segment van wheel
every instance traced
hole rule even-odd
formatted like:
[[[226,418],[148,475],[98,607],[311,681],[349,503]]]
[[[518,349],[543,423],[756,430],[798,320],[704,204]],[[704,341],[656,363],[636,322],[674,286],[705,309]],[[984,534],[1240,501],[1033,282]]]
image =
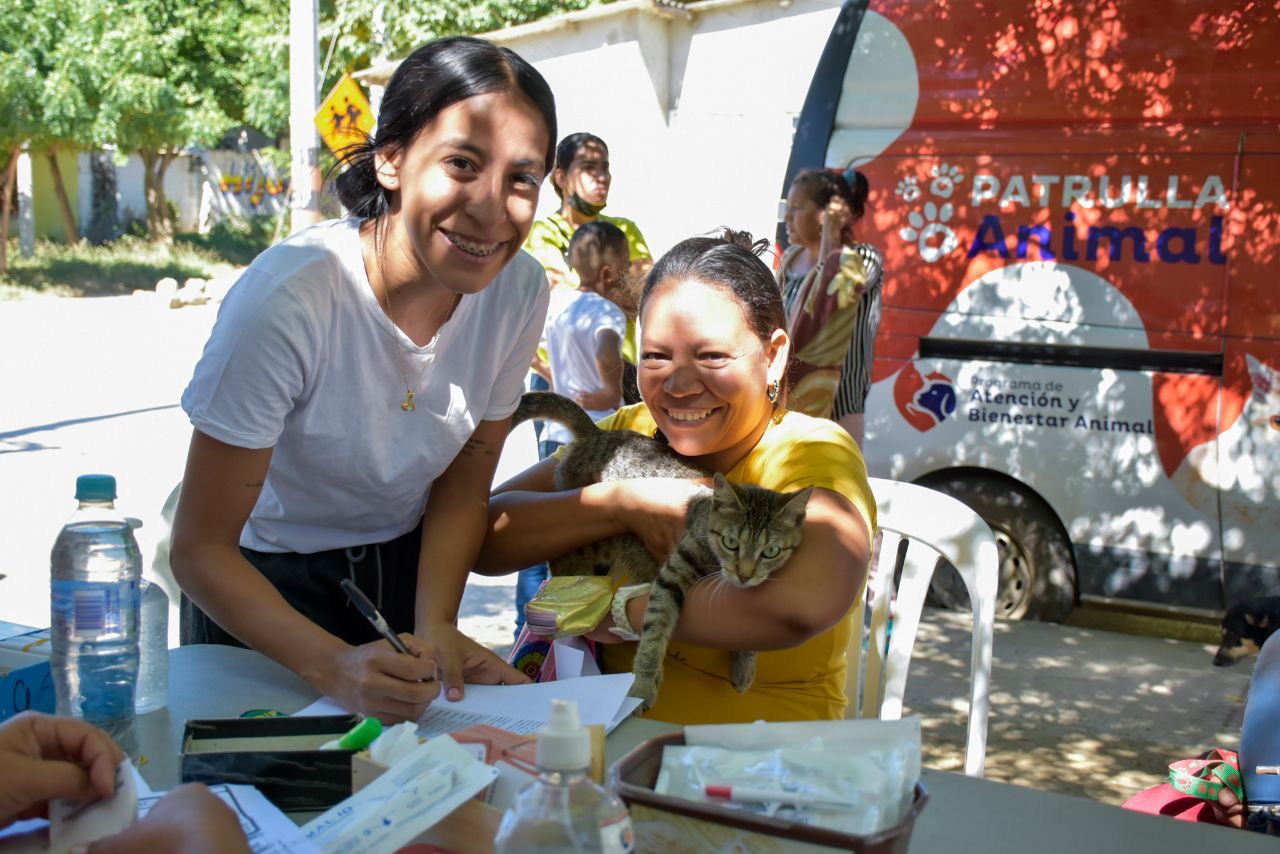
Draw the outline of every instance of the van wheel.
[[[1061,622],[1069,616],[1074,605],[1076,593],[1074,561],[1070,544],[1057,518],[1041,498],[1013,481],[989,477],[944,474],[938,477],[923,479],[921,484],[956,498],[977,512],[992,529],[1000,558],[999,581],[995,612],[996,617]],[[967,592],[958,574],[949,564],[938,569],[930,590],[930,601],[940,607],[970,609]]]

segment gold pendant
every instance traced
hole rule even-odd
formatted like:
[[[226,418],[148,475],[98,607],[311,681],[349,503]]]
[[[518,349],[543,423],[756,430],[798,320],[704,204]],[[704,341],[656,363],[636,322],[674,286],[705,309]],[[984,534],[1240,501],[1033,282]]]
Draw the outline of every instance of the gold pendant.
[[[414,401],[414,393],[412,390],[406,389],[407,394],[407,398],[401,405],[402,410],[407,412],[416,411],[416,405]]]

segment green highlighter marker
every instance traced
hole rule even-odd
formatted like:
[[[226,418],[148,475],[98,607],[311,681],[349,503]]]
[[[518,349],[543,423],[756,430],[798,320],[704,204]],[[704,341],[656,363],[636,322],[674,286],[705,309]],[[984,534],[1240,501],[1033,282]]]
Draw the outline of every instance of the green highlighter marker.
[[[380,721],[373,717],[367,717],[341,737],[336,744],[339,749],[354,750],[361,750],[367,747],[381,735],[383,727]]]

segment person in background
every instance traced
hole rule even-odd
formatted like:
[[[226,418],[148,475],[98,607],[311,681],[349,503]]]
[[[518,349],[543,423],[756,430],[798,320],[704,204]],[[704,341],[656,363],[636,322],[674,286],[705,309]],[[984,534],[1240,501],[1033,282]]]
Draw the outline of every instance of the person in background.
[[[606,430],[628,429],[659,438],[709,472],[723,474],[729,480],[789,493],[812,486],[799,547],[765,583],[749,589],[715,582],[694,585],[686,595],[665,661],[662,688],[647,717],[684,724],[698,723],[840,719],[847,704],[845,654],[852,634],[854,606],[863,588],[876,511],[861,455],[849,435],[835,424],[786,409],[789,342],[779,288],[746,236],[728,232],[722,237],[693,237],[674,246],[649,272],[640,301],[641,359],[639,383],[644,402],[623,408],[599,424]],[[598,483],[580,489],[558,490],[554,484],[559,459],[551,456],[497,488],[490,502],[490,528],[475,571],[496,576],[618,534],[634,533],[660,563],[668,558],[685,532],[687,502],[705,488],[696,480],[647,477]],[[588,637],[604,644],[604,671],[630,672],[636,645],[615,637],[612,627],[635,635],[643,625],[648,594],[629,588]],[[740,695],[731,684],[729,650],[757,650],[755,683]],[[634,582],[612,576],[615,591]],[[625,614],[626,627],[612,619]]]
[[[195,427],[173,530],[170,561],[182,591],[182,642],[244,644],[285,665],[344,708],[392,721],[417,719],[441,691],[460,698],[464,683],[528,682],[527,678],[455,627],[462,592],[486,529],[489,488],[545,317],[548,296],[545,272],[521,247],[533,222],[541,182],[554,163],[555,99],[540,73],[512,51],[472,37],[430,41],[405,59],[392,77],[381,105],[376,137],[346,149],[336,188],[350,216],[301,231],[260,255],[229,292],[182,403]],[[397,653],[346,599],[339,582],[350,577],[402,635],[412,655]]]
[[[864,215],[869,186],[863,174],[851,169],[842,174],[828,170],[806,169],[798,174],[788,189],[786,223],[790,245],[781,257],[776,278],[784,293],[796,362],[791,376],[793,384],[791,405],[801,412],[838,421],[861,447],[865,430],[864,405],[869,390],[876,332],[879,325],[883,259],[877,249],[854,238],[853,226]]]
[[[545,267],[553,293],[560,287],[576,288],[579,280],[568,261],[569,242],[577,228],[586,222],[603,221],[613,224],[625,234],[635,275],[642,278],[652,264],[652,255],[638,226],[631,219],[603,214],[612,182],[608,147],[598,136],[583,131],[566,136],[557,147],[555,168],[551,175],[552,186],[561,201],[559,209],[534,223],[524,247]],[[631,320],[624,338],[624,390],[629,403],[638,401],[634,380],[636,361],[634,320]],[[544,341],[532,366],[537,379],[531,379],[530,390],[545,390],[551,386]]]
[[[116,771],[125,754],[106,733],[83,721],[32,712],[24,712],[0,724],[0,830],[21,819],[47,817],[50,800],[92,801],[111,796],[115,790]],[[166,793],[145,816],[118,834],[94,842],[90,849],[97,854],[117,852],[174,852],[178,854],[233,854],[250,850],[240,823],[231,809],[201,784],[186,784]]]
[[[576,401],[595,421],[610,415],[622,404],[622,343],[628,319],[622,307],[632,301],[626,289],[630,264],[626,235],[612,223],[597,221],[581,225],[571,239],[569,249],[570,266],[580,280],[578,290],[563,288],[553,297],[546,327],[553,391]],[[520,571],[516,591],[516,636],[524,625],[524,607],[548,576],[547,563]],[[551,423],[540,445],[540,459],[545,459],[573,438],[565,426]]]

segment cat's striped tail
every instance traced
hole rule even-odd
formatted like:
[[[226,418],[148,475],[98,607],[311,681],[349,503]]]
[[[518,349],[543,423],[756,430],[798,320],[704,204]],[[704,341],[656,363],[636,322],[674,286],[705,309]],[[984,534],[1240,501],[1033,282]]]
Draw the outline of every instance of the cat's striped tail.
[[[529,419],[554,421],[567,427],[576,439],[600,431],[585,410],[572,400],[554,392],[528,392],[522,395],[520,402],[512,417],[511,428]]]

